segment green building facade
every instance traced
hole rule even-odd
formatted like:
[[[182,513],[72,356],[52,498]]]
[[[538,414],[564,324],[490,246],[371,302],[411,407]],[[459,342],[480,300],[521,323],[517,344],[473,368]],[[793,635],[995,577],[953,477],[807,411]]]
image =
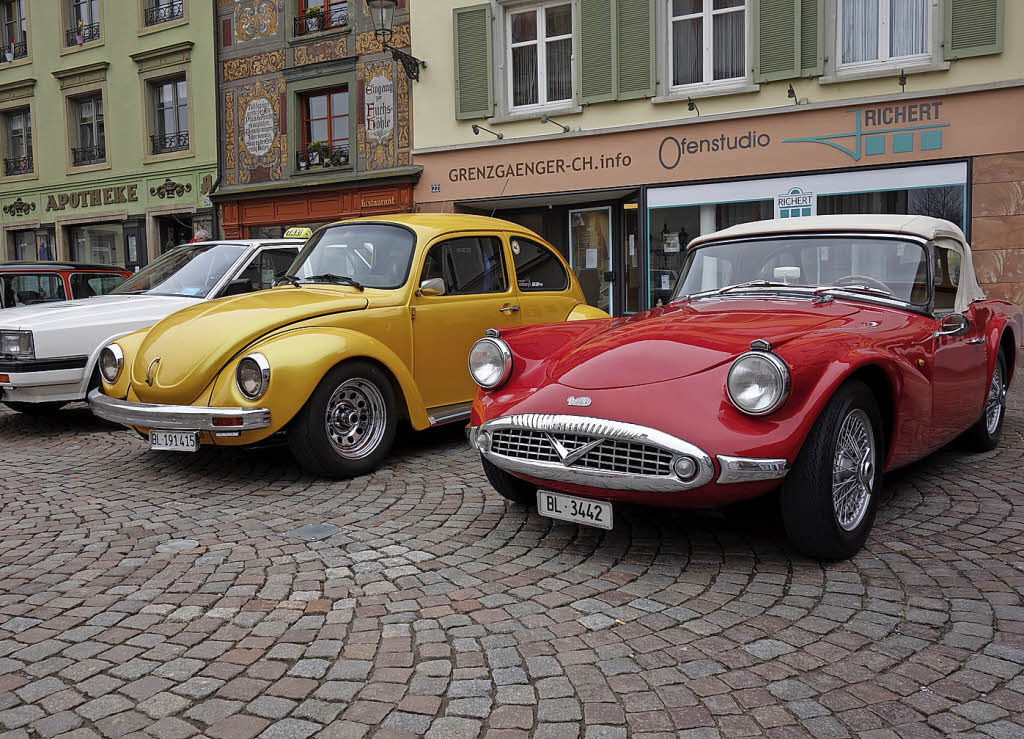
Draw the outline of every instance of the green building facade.
[[[213,2],[203,0],[0,0],[0,43],[0,101],[0,261],[56,259],[141,267],[170,247],[188,241],[199,227],[214,233],[214,209],[208,197],[217,178],[217,124],[214,61]]]

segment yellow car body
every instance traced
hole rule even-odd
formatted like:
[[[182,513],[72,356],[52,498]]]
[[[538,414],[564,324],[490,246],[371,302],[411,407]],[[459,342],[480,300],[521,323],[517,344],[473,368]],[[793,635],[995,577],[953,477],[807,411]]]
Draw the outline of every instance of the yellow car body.
[[[269,412],[269,423],[259,428],[200,429],[199,443],[227,446],[246,445],[262,441],[289,426],[330,370],[356,358],[375,364],[386,374],[394,389],[398,412],[417,430],[467,417],[476,386],[467,371],[467,352],[486,329],[607,317],[605,312],[587,305],[577,279],[560,253],[536,234],[516,224],[492,218],[454,214],[414,214],[347,221],[322,228],[361,223],[397,225],[414,233],[415,245],[404,284],[395,289],[359,288],[344,284],[288,284],[264,291],[201,303],[173,314],[154,326],[116,340],[116,347],[123,355],[123,368],[112,384],[103,378],[102,394],[132,410],[140,408],[157,413],[168,406]],[[426,261],[431,250],[459,239],[480,237],[500,240],[506,291],[469,294],[433,294],[420,290]],[[567,275],[564,290],[529,290],[515,271],[516,256],[528,241],[549,251]],[[269,381],[261,397],[252,401],[241,392],[236,374],[240,360],[257,352],[269,363]],[[123,423],[140,417],[112,412],[110,402],[95,394],[89,399],[97,415]],[[141,433],[167,425],[158,420],[151,426],[127,424]],[[315,235],[296,261],[298,265],[316,240]]]

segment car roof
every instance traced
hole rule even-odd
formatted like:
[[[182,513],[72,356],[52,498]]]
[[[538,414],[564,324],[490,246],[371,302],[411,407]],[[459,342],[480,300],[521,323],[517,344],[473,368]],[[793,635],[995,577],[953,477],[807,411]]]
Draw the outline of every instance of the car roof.
[[[95,271],[126,272],[131,270],[114,265],[108,265],[68,262],[11,261],[0,264],[0,271],[53,271],[62,270]]]
[[[880,232],[905,234],[919,237],[929,241],[939,238],[953,239],[966,246],[966,239],[961,229],[949,221],[932,217],[915,215],[867,214],[852,215],[826,215],[754,221],[741,224],[699,237],[690,242],[692,246],[716,240],[769,235],[831,231]]]
[[[512,231],[531,234],[536,238],[543,241],[541,237],[528,228],[507,220],[478,215],[453,213],[411,213],[409,214],[392,214],[380,216],[366,216],[337,222],[329,225],[340,225],[344,223],[371,222],[401,224],[413,229],[428,237],[460,230],[489,230]]]
[[[289,239],[281,238],[277,239],[237,239],[213,240],[198,242],[192,242],[179,245],[173,248],[209,245],[207,246],[226,245],[249,246],[281,245],[300,246],[305,243],[305,239],[287,238]]]

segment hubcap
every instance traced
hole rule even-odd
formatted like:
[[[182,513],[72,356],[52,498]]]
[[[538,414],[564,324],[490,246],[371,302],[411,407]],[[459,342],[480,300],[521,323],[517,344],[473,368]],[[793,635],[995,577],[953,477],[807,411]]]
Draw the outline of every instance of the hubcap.
[[[340,456],[347,459],[360,459],[370,454],[376,449],[384,435],[387,422],[387,412],[382,394],[372,382],[359,378],[353,378],[342,383],[335,390],[328,403],[325,418],[325,430],[332,445]]]
[[[861,524],[869,508],[875,479],[875,471],[877,463],[874,432],[869,418],[863,410],[855,409],[850,411],[842,422],[837,440],[833,463],[832,491],[834,508],[837,521],[843,530],[853,531]]]
[[[986,427],[989,435],[994,435],[998,429],[1005,403],[1006,393],[1006,388],[1003,382],[1001,369],[998,362],[994,369],[991,385],[987,396],[985,409]]]

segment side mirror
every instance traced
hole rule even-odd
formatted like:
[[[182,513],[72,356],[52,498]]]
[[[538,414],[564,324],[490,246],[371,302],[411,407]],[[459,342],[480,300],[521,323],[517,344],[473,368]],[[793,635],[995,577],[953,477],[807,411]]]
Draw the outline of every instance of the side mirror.
[[[417,296],[424,297],[437,296],[444,295],[446,291],[446,286],[442,278],[434,278],[422,281],[420,288],[416,292]]]
[[[971,326],[970,321],[967,317],[959,313],[953,313],[943,317],[940,321],[940,325],[939,330],[934,334],[937,339],[944,336],[961,336],[967,333]]]
[[[242,278],[238,278],[230,282],[224,290],[223,297],[238,295],[249,293],[254,291],[254,287],[250,279]]]

